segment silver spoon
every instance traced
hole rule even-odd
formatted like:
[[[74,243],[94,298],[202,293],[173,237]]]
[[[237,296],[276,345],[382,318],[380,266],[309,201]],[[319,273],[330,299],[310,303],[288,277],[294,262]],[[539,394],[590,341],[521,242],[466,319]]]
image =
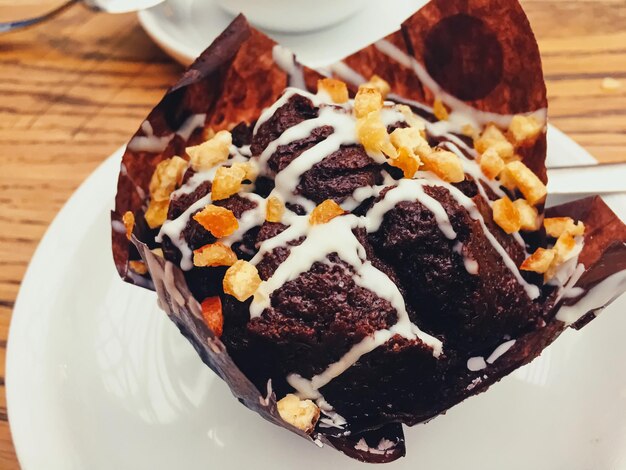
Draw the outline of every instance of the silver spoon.
[[[626,193],[626,163],[604,163],[602,164],[596,164],[577,166],[553,167],[548,169],[548,192],[552,195],[562,195],[603,194]]]
[[[4,33],[21,29],[41,23],[50,19],[76,4],[81,3],[93,11],[100,11],[108,13],[123,13],[141,10],[154,6],[163,2],[165,0],[67,0],[64,4],[44,14],[34,17],[20,20],[5,22],[0,22],[0,33]]]

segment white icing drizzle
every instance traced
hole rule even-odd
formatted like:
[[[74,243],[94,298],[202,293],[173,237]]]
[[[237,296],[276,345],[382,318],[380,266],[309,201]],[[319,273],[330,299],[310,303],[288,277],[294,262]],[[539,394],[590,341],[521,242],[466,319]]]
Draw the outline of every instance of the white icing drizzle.
[[[610,276],[590,289],[585,296],[572,305],[563,305],[557,313],[556,319],[568,325],[575,323],[583,317],[586,313],[600,309],[615,299],[626,291],[626,269]]]
[[[200,114],[194,114],[189,116],[178,130],[176,133],[177,134],[182,137],[183,140],[187,141],[190,137],[193,132],[199,127],[204,126],[206,119],[206,113],[202,113]]]
[[[510,350],[510,349],[517,341],[513,339],[505,342],[499,345],[486,360],[487,364],[492,364],[496,361],[503,355]]]
[[[162,136],[156,136],[149,120],[146,120],[142,123],[141,128],[145,135],[141,136],[136,136],[132,138],[127,147],[129,150],[137,152],[144,152],[159,153],[165,150],[174,135],[173,133]]]
[[[585,271],[585,267],[583,263],[578,263],[573,273],[570,277],[566,285],[561,288],[557,297],[556,303],[562,298],[576,298],[584,293],[584,289],[575,286],[578,281],[582,275]]]
[[[161,136],[156,136],[149,120],[146,120],[142,123],[141,128],[145,135],[141,136],[136,136],[132,138],[127,147],[129,150],[137,152],[144,152],[159,153],[164,151],[175,135],[181,136],[183,140],[187,141],[195,129],[204,125],[206,118],[206,114],[193,114],[188,117],[176,133],[172,133]]]
[[[399,203],[405,201],[418,201],[426,207],[435,217],[439,228],[448,239],[455,239],[457,235],[452,226],[446,212],[441,203],[424,192],[423,186],[428,185],[424,180],[408,179],[400,179],[396,187],[391,189],[385,194],[383,199],[375,204],[367,213],[368,225],[368,232],[373,232],[377,231],[382,223],[385,214]]]
[[[463,257],[464,266],[467,272],[472,275],[477,275],[479,272],[479,266],[477,261],[464,255],[463,250],[463,244],[459,242],[453,246],[453,251]]]
[[[333,74],[340,78],[342,80],[356,86],[366,82],[366,78],[357,72],[342,61],[340,61],[327,67],[328,71]]]
[[[280,45],[276,44],[273,48],[273,59],[276,65],[289,75],[289,85],[306,91],[306,88],[302,66],[296,62],[294,54],[288,49]]]
[[[467,364],[467,369],[473,372],[474,372],[485,369],[487,365],[483,357],[482,356],[478,356],[476,357],[472,357],[468,359]]]

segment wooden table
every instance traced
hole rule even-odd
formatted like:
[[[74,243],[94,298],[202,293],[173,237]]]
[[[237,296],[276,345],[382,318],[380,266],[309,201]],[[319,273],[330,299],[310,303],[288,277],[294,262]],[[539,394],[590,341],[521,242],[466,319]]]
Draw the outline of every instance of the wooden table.
[[[0,37],[0,355],[0,470],[19,468],[10,437],[4,393],[4,358],[10,318],[21,280],[34,250],[55,214],[85,177],[101,162],[132,135],[144,117],[182,70],[154,46],[139,26],[135,15],[110,16],[92,13],[78,6],[66,12],[55,21],[30,30]],[[524,4],[536,31],[542,53],[550,100],[551,121],[602,161],[626,160],[626,0],[525,0]],[[611,93],[604,91],[600,85],[606,76],[620,80],[621,88]],[[0,0],[0,18],[9,12],[8,0]]]

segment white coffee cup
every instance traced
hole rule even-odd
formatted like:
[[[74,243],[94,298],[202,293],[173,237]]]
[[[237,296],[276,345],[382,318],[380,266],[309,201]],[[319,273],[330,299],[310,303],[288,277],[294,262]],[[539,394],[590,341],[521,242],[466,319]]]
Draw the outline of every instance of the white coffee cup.
[[[367,4],[367,0],[235,0],[215,0],[221,7],[233,15],[243,13],[251,23],[262,28],[276,31],[294,33],[310,31],[327,27],[345,20]]]

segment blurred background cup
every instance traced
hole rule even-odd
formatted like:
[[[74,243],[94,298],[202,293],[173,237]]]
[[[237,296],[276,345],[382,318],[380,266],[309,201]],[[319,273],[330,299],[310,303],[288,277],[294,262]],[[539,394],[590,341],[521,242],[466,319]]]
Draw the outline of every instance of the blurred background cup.
[[[348,18],[367,5],[367,0],[215,0],[223,9],[234,15],[243,13],[251,23],[262,28],[280,32],[297,33],[311,31],[334,25]]]

